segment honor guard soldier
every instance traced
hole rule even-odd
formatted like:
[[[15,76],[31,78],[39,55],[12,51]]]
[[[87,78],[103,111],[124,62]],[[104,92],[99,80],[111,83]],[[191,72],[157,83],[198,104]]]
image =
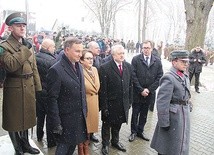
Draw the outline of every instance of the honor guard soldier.
[[[188,56],[188,51],[184,50],[176,50],[171,53],[170,57],[172,62],[172,66],[169,71],[164,74],[159,83],[160,84],[156,102],[157,106],[157,110],[158,120],[154,133],[151,144],[151,148],[155,149],[158,153],[158,155],[189,155],[190,129],[190,113],[191,109],[190,94],[190,82],[188,76],[186,72],[188,65],[189,61]]]
[[[41,85],[36,63],[34,52],[31,44],[24,38],[26,34],[26,18],[25,14],[18,12],[9,15],[6,19],[6,23],[11,33],[7,39],[0,44],[0,61],[3,65],[6,72],[6,76],[3,87],[3,108],[2,112],[3,116],[2,128],[9,132],[9,135],[14,147],[16,155],[24,155],[25,152],[32,154],[39,154],[40,152],[38,149],[34,148],[29,144],[28,133],[28,129],[34,127],[36,124],[36,110],[35,95],[37,91],[41,91]]]

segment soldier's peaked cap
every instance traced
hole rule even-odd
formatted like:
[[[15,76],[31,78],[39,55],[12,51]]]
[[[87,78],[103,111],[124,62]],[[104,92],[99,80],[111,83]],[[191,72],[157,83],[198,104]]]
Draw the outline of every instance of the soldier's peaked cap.
[[[6,19],[5,23],[7,24],[5,25],[11,26],[13,24],[20,24],[18,23],[23,24],[27,25],[26,24],[26,14],[25,14],[21,12],[17,12],[10,14]]]
[[[178,59],[187,59],[188,61],[189,53],[187,50],[175,50],[171,52],[170,57],[171,60]]]

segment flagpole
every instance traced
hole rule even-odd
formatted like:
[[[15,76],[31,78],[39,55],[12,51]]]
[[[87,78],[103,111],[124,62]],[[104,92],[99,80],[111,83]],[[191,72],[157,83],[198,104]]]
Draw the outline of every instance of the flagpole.
[[[28,27],[29,29],[28,25],[29,27],[29,9],[28,0],[25,0],[25,4],[26,16],[26,21],[27,25],[26,32],[26,38],[27,36],[29,31]]]

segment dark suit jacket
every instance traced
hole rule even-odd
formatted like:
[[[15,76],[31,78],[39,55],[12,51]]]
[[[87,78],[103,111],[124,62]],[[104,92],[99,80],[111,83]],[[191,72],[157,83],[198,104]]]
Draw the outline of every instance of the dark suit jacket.
[[[63,54],[61,59],[54,65],[50,69],[47,76],[47,80],[48,102],[48,119],[51,124],[52,128],[56,127],[58,125],[62,125],[63,129],[63,133],[61,136],[57,135],[56,138],[58,142],[65,143],[70,143],[75,145],[86,140],[86,125],[85,121],[87,108],[86,105],[86,97],[85,92],[84,79],[81,65],[77,62],[76,64],[79,69],[78,70],[79,75],[77,75],[72,68],[72,64],[64,54]]]
[[[113,59],[113,56],[111,54],[106,57],[102,59],[102,63],[105,63]]]
[[[102,115],[102,120],[104,121],[108,121],[111,123],[128,122],[128,112],[133,100],[133,94],[132,73],[132,68],[130,64],[126,62],[123,62],[122,67],[123,65],[123,73],[121,77],[118,67],[114,61],[115,60],[112,60],[100,66],[99,74],[100,76],[100,83],[101,85],[99,93],[99,99],[100,109],[103,110],[108,109],[110,114],[108,118],[103,117]]]
[[[143,54],[136,55],[138,56],[133,57],[132,62],[133,68],[134,70],[133,75],[134,81],[133,79],[134,85],[134,103],[142,102],[144,99],[144,98],[140,93],[146,88],[148,88],[152,95],[153,94],[154,94],[159,85],[159,81],[163,74],[162,64],[159,58],[153,55],[151,55],[151,58],[149,66],[148,67],[144,58]]]
[[[94,60],[93,61],[93,66],[97,68],[98,70],[102,64],[102,58],[100,56],[96,56]]]

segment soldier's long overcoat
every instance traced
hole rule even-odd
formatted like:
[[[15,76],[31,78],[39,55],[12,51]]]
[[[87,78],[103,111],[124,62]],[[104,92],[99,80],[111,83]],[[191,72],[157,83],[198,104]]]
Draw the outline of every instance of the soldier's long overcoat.
[[[35,56],[33,50],[23,45],[19,42],[11,35],[10,35],[8,39],[2,43],[0,45],[3,50],[0,55],[0,60],[3,64],[5,69],[7,73],[6,78],[4,83],[3,94],[3,122],[2,126],[4,130],[11,131],[22,131],[31,128],[36,125],[36,114],[35,91],[41,91],[41,85],[36,63]],[[28,78],[23,78],[15,77],[17,75],[22,75],[29,74],[32,73],[34,75]],[[12,73],[13,77],[7,76]]]
[[[185,105],[180,105],[175,102],[180,101],[188,101],[190,96],[189,91],[189,79],[187,75],[181,77],[176,73],[176,69],[172,67],[169,73],[167,73],[161,78],[160,83],[160,87],[157,98],[157,102],[158,120],[153,137],[151,144],[151,147],[161,154],[172,155],[188,155],[189,151],[190,129],[190,120],[189,115],[190,111],[189,104]],[[160,127],[166,127],[170,126],[169,132]]]

